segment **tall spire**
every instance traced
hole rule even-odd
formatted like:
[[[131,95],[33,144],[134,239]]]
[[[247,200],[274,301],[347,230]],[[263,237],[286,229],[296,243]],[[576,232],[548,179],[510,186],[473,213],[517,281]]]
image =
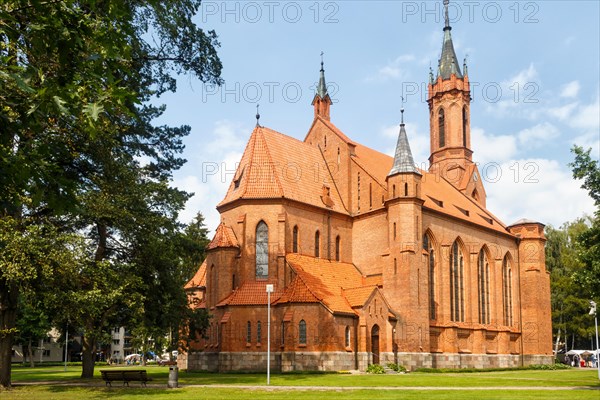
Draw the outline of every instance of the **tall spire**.
[[[332,103],[331,99],[327,91],[327,87],[325,79],[324,71],[323,52],[321,52],[321,62],[320,77],[316,92],[312,102],[314,109],[314,114],[315,118],[321,117],[329,121],[330,119],[330,107]]]
[[[455,74],[457,78],[463,78],[454,48],[451,35],[451,31],[452,29],[450,25],[449,14],[448,7],[449,9],[449,0],[444,0],[445,23],[443,45],[440,60],[438,76],[441,76],[443,80],[450,79],[451,74]]]
[[[399,134],[395,152],[393,165],[387,177],[402,173],[413,173],[421,175],[415,166],[414,160],[412,154],[408,140],[403,117],[404,113],[404,108],[401,109],[401,121]]]
[[[325,80],[324,69],[324,65],[323,58],[324,52],[321,52],[321,63],[320,76],[319,83],[317,89],[317,95],[323,99],[327,94],[327,88]]]

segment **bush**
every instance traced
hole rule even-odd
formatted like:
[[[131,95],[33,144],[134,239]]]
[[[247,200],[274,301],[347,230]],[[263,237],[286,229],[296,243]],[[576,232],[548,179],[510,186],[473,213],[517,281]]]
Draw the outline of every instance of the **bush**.
[[[383,366],[382,366],[378,364],[370,364],[367,369],[366,372],[372,374],[384,374],[385,372]]]
[[[405,372],[407,371],[406,368],[401,365],[393,363],[389,363],[388,362],[387,367],[397,372]]]

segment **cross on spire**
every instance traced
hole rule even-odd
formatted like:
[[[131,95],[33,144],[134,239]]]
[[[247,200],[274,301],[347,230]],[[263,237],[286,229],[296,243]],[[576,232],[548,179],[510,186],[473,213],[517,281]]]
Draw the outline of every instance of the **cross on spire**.
[[[322,50],[320,54],[321,58],[321,71],[324,71],[324,64],[323,57],[324,53]]]
[[[445,28],[450,28],[449,11],[449,0],[444,0],[443,2],[444,6],[445,18]]]
[[[256,118],[257,122],[256,123],[256,127],[260,127],[259,121],[260,117],[259,110],[259,104],[257,104],[256,107],[257,111],[256,112]]]
[[[401,125],[404,125],[404,118],[403,120],[404,113],[405,109],[404,111],[405,98],[402,96],[401,97],[401,111],[400,109],[401,115]]]

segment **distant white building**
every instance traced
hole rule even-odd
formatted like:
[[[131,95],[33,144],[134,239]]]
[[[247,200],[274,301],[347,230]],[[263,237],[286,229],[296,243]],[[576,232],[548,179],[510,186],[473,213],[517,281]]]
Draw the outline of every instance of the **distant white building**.
[[[38,342],[33,344],[33,352],[34,362],[38,363],[43,362],[57,362],[64,361],[64,343],[59,343],[60,332],[53,328],[44,339],[42,339]],[[11,363],[18,363],[29,362],[27,346],[15,345],[12,348],[12,352]]]
[[[131,344],[132,336],[130,332],[124,327],[114,327],[111,332],[110,355],[111,362],[116,363],[123,363],[125,357],[135,352]]]

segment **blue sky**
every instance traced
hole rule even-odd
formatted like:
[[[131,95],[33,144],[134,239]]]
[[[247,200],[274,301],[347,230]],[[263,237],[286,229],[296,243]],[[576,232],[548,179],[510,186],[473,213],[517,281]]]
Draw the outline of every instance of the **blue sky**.
[[[441,1],[226,1],[204,1],[196,21],[204,28],[217,30],[225,85],[217,89],[183,75],[178,81],[178,92],[159,98],[168,108],[160,123],[191,125],[192,133],[186,140],[186,165],[174,175],[175,186],[194,193],[180,219],[189,223],[197,211],[204,213],[208,229],[215,230],[220,218],[214,206],[222,199],[256,121],[256,104],[260,104],[260,124],[302,140],[314,118],[311,103],[319,75],[321,50],[324,54],[325,72],[333,102],[330,120],[353,140],[392,156],[397,137],[402,95],[405,99],[405,123],[416,164],[426,168],[429,151],[429,128],[426,88],[430,64],[435,72],[443,38],[443,7]],[[525,217],[555,226],[593,212],[593,202],[572,178],[568,164],[572,159],[570,149],[574,143],[591,148],[596,159],[600,156],[600,1],[451,1],[449,10],[454,44],[459,60],[467,59],[474,100],[471,107],[473,161],[479,162],[488,197],[488,209],[508,224]]]

